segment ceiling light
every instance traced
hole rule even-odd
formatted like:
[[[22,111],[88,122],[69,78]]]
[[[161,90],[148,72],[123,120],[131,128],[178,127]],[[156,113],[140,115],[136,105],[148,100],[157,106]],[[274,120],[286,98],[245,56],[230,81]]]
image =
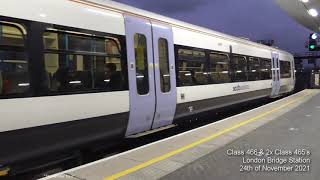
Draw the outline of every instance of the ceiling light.
[[[308,12],[311,16],[315,17],[318,16],[318,13],[316,9],[312,9],[308,10]]]
[[[308,0],[299,0],[304,3],[308,3],[310,1]]]

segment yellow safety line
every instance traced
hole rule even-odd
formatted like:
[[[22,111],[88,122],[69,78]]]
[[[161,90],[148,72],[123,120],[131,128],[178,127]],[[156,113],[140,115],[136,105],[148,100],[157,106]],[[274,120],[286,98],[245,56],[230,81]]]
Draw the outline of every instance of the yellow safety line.
[[[242,122],[232,127],[223,130],[212,135],[207,137],[188,145],[168,153],[150,160],[141,164],[123,171],[108,177],[104,178],[104,180],[114,180],[132,173],[144,168],[161,161],[171,157],[178,154],[195,147],[209,141],[214,139],[220,136],[230,132],[243,126],[250,123],[258,120],[268,115],[294,103],[305,97],[313,93],[309,93],[307,94],[302,96],[283,105],[279,106],[279,107],[267,112],[263,113],[248,120]]]

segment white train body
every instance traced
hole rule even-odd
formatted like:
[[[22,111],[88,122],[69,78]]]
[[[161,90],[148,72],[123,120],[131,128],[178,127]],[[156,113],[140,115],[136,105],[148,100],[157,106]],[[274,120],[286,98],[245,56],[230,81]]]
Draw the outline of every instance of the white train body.
[[[112,140],[177,123],[182,119],[210,110],[264,97],[276,97],[292,91],[295,83],[293,56],[287,52],[165,17],[111,1],[53,0],[33,0],[25,1],[11,0],[1,3],[0,13],[0,141],[5,145],[0,151],[0,164],[9,165],[53,152],[69,149],[74,149],[92,142],[108,139]],[[115,75],[106,76],[111,68]],[[100,75],[104,82],[99,82]]]

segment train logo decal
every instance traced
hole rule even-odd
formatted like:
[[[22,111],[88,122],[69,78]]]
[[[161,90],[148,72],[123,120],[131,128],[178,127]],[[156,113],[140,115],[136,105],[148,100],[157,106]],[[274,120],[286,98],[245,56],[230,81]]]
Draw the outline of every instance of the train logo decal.
[[[238,85],[234,87],[233,86],[233,91],[238,91],[250,89],[249,85],[244,85],[242,86]]]

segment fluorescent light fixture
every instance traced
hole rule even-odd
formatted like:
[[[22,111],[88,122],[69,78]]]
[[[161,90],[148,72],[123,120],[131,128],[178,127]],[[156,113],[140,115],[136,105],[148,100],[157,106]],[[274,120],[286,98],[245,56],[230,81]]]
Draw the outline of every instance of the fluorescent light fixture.
[[[81,84],[83,82],[79,81],[70,81],[69,84]]]
[[[310,1],[308,0],[299,0],[304,3],[308,3]]]
[[[316,17],[318,16],[318,11],[315,9],[309,9],[308,12],[311,16]]]
[[[28,83],[21,83],[17,85],[20,87],[25,87],[31,85]]]
[[[106,80],[103,81],[105,82],[110,82],[110,79],[106,79]]]

